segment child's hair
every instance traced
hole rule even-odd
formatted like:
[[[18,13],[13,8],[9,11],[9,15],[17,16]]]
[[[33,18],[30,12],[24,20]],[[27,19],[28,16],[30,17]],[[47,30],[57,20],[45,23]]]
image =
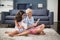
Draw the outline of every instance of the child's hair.
[[[26,13],[32,12],[32,9],[28,8],[26,9]]]
[[[15,17],[15,19],[18,23],[19,22],[22,20],[22,15],[26,12],[22,11],[18,11],[18,12]]]

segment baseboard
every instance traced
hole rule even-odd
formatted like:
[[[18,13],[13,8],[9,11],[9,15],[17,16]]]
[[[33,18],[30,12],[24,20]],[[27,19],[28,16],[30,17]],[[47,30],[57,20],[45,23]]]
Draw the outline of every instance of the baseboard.
[[[54,22],[58,22],[58,20],[54,20]]]

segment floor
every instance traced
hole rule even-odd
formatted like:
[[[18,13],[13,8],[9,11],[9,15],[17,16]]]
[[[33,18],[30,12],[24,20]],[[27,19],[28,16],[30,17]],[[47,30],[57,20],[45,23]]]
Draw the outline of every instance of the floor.
[[[57,28],[58,30],[57,31],[60,35],[60,22],[58,22],[58,26]]]

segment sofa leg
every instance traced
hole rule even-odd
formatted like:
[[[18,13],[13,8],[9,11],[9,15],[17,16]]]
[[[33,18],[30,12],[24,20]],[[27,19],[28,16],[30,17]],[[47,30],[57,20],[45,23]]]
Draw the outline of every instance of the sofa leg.
[[[12,24],[8,24],[8,28],[14,28],[14,25]]]
[[[48,27],[49,28],[51,28],[50,24]]]
[[[46,25],[45,29],[46,28],[51,28],[51,25]]]

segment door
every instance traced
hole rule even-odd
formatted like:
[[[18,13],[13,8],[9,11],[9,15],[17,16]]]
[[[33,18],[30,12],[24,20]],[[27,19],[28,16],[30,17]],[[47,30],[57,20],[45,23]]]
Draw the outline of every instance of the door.
[[[60,0],[58,0],[58,22],[57,31],[60,35]]]

